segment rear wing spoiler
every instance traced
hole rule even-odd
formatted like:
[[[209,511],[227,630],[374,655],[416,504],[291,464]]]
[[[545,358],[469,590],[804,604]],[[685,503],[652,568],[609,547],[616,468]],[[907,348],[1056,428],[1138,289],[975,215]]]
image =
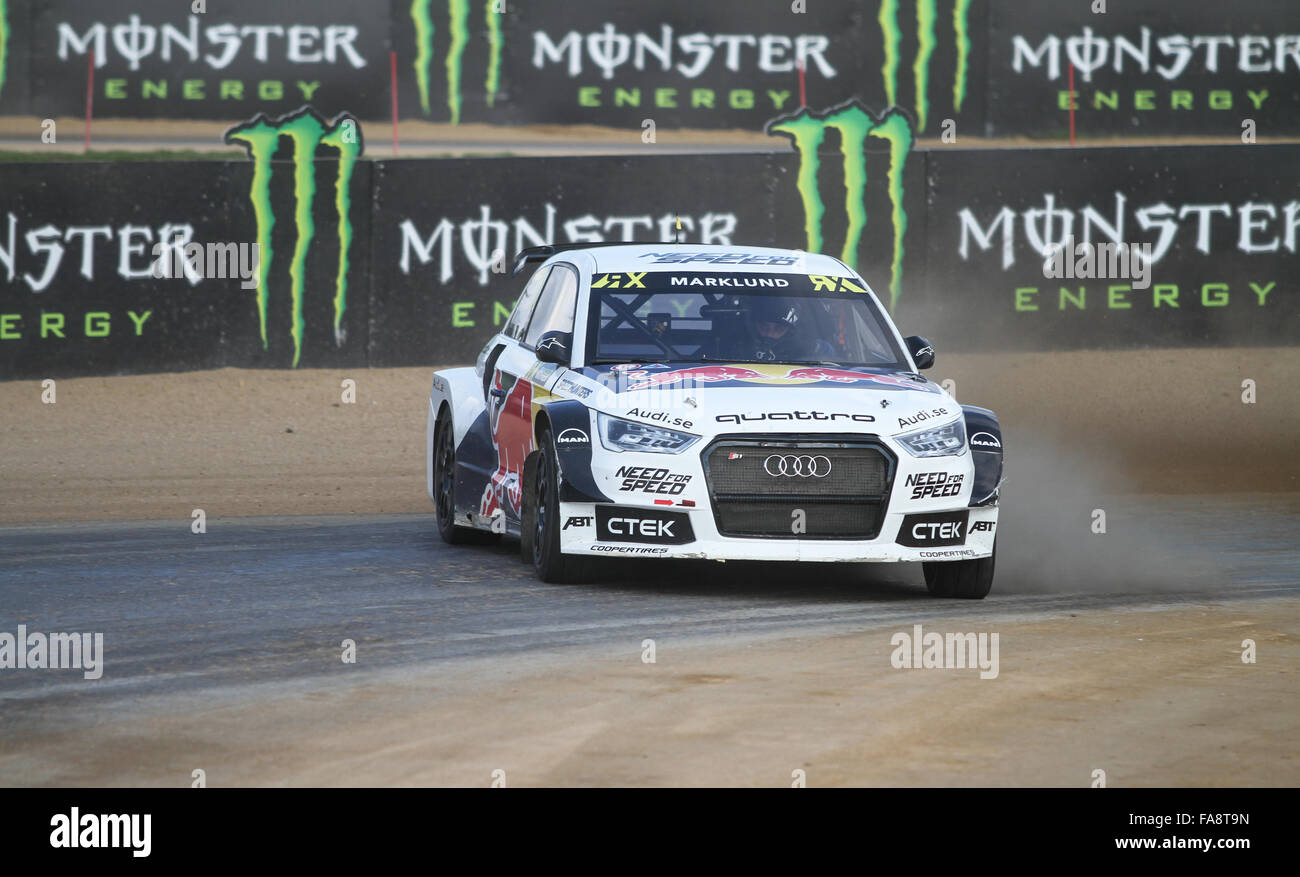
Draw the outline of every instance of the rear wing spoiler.
[[[530,247],[523,249],[516,255],[514,265],[511,272],[512,276],[519,274],[527,264],[534,262],[541,262],[558,253],[562,252],[612,246],[624,246],[642,244],[649,246],[658,246],[673,245],[673,242],[604,241],[602,242],[586,242],[559,244],[549,244]]]

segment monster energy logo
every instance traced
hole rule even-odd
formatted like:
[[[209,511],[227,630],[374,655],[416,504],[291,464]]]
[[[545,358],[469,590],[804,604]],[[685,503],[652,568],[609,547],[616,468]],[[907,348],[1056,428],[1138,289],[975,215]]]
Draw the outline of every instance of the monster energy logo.
[[[226,132],[225,143],[242,142],[254,164],[250,196],[256,219],[260,255],[256,292],[262,348],[267,349],[267,309],[270,296],[269,279],[273,259],[272,234],[276,221],[270,193],[272,160],[283,136],[291,139],[293,147],[296,240],[289,268],[292,317],[291,334],[294,345],[293,368],[299,364],[304,334],[303,301],[306,261],[315,233],[313,207],[316,190],[316,154],[322,145],[337,151],[336,198],[339,253],[333,303],[333,324],[336,343],[341,344],[344,339],[341,322],[345,311],[350,247],[352,241],[350,185],[355,164],[364,149],[359,125],[351,114],[341,114],[329,124],[309,106],[272,121],[262,114]]]
[[[838,132],[844,172],[844,206],[848,223],[840,259],[856,270],[857,252],[868,220],[865,202],[868,179],[864,151],[868,136],[882,139],[889,144],[889,170],[887,176],[887,190],[891,206],[893,229],[893,252],[890,287],[890,309],[895,308],[899,296],[907,221],[904,199],[904,168],[914,141],[913,131],[906,114],[894,107],[877,118],[855,100],[819,113],[803,108],[794,114],[777,118],[768,123],[766,133],[788,136],[801,158],[796,184],[804,206],[808,252],[823,252],[822,222],[825,211],[818,184],[821,161],[820,151],[829,128]]]
[[[469,37],[469,20],[472,0],[447,0],[448,31],[450,38],[445,65],[447,76],[447,100],[451,124],[459,124],[462,101],[461,90],[463,56]],[[416,37],[416,56],[414,67],[422,110],[426,116],[431,114],[430,97],[430,79],[433,60],[433,43],[435,27],[431,6],[435,0],[411,0],[410,14],[414,24]],[[500,0],[484,0],[484,12],[487,29],[489,55],[485,88],[487,107],[493,107],[499,83],[502,42],[501,19],[504,3]]]
[[[914,0],[917,26],[917,52],[913,64],[916,99],[917,130],[923,131],[926,127],[929,113],[929,94],[930,64],[936,45],[937,0]],[[879,22],[884,40],[884,61],[882,73],[888,106],[897,106],[898,76],[900,57],[901,32],[898,19],[900,0],[880,0]],[[953,110],[960,113],[964,101],[971,45],[968,22],[971,0],[954,0],[953,13],[953,25],[956,48],[956,68],[953,87]]]

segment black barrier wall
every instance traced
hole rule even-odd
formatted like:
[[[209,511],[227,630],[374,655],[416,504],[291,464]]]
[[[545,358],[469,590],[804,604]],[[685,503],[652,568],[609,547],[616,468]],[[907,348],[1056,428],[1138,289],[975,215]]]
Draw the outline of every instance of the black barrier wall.
[[[387,3],[375,0],[208,0],[204,14],[194,14],[189,0],[0,0],[10,19],[6,44],[23,52],[5,57],[5,84],[0,93],[0,112],[48,117],[84,114],[91,55],[94,59],[94,113],[96,117],[239,120],[260,111],[279,113],[310,103],[326,114],[371,107],[370,117],[385,118],[389,99],[389,25]],[[25,92],[8,92],[14,84],[27,86]]]
[[[760,128],[766,119],[798,108],[802,88],[809,104],[826,105],[856,98],[875,106],[907,106],[923,131],[935,131],[946,117],[968,125],[971,135],[981,133],[985,114],[986,54],[980,45],[987,21],[987,0],[925,0],[875,4],[840,0],[808,4],[806,13],[793,13],[789,0],[655,0],[605,0],[599,3],[534,2],[511,7],[518,11],[496,17],[485,7],[487,25],[479,26],[478,4],[394,1],[393,45],[400,54],[415,54],[411,78],[403,80],[402,106],[436,122],[464,120],[517,123],[583,123],[640,129],[647,118],[666,128]],[[454,39],[459,26],[468,30],[464,41]]]
[[[587,3],[547,0],[220,0],[195,15],[188,0],[0,0],[0,115],[82,116],[90,57],[94,55],[94,113],[101,117],[240,120],[259,112],[278,114],[308,102],[329,117],[344,110],[370,122],[390,118],[392,52],[400,117],[443,123],[590,124],[642,131],[647,119],[660,128],[761,128],[765,120],[801,106],[830,106],[851,100],[907,111],[921,135],[1067,137],[1071,105],[1081,135],[1102,136],[1131,134],[1240,136],[1249,121],[1256,137],[1300,135],[1300,33],[1295,4],[1286,0],[1126,0],[1097,15],[1093,3],[1026,0],[819,0],[797,14],[789,0],[605,0]]]
[[[904,131],[851,105],[828,113],[801,113],[778,121],[805,150],[788,154],[581,158],[517,158],[349,162],[330,143],[344,128],[295,119],[267,123],[279,145],[272,161],[0,165],[0,378],[34,378],[220,367],[399,366],[467,362],[504,319],[524,281],[493,269],[494,255],[545,241],[635,240],[655,251],[681,215],[685,243],[797,246],[838,255],[858,267],[907,333],[929,336],[942,351],[991,351],[1278,345],[1300,343],[1300,305],[1294,268],[1300,225],[1300,146],[899,151],[892,139]],[[1071,236],[1078,242],[1150,244],[1152,264],[1147,278],[1046,278],[1041,253]],[[260,245],[260,261],[247,280],[177,273],[174,278],[154,276],[154,262],[186,244]],[[881,147],[845,151],[843,144],[878,141]],[[322,145],[313,157],[297,151],[318,139]]]
[[[988,30],[989,72],[987,125],[994,133],[1052,137],[1067,135],[1071,105],[1079,131],[1091,136],[1206,134],[1240,138],[1246,122],[1257,136],[1295,135],[1300,129],[1300,6],[1290,0],[1221,3],[1132,0],[1110,4],[1107,14],[1093,14],[1091,3],[1045,3],[1038,0],[994,0]],[[1070,67],[1074,67],[1074,88],[1069,87]]]
[[[1300,220],[1300,146],[1251,146],[928,153],[927,275],[900,309],[901,318],[933,322],[942,332],[962,335],[951,347],[973,350],[1174,347],[1286,344],[1300,343],[1300,299],[1295,271]],[[1145,289],[1126,279],[1045,278],[1042,250],[1070,236],[1078,243],[1120,241],[1150,244],[1153,261]]]

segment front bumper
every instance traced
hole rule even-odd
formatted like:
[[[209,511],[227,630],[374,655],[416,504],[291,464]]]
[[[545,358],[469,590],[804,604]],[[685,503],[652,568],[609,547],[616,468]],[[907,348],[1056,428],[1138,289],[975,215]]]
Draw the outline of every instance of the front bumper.
[[[726,537],[708,534],[706,528],[711,525],[709,509],[699,510],[691,514],[692,525],[697,537],[693,542],[679,545],[669,545],[595,540],[591,528],[584,534],[575,532],[562,541],[562,553],[592,556],[681,558],[717,560],[791,561],[796,562],[908,562],[964,560],[991,556],[997,519],[997,506],[970,509],[970,522],[982,521],[993,526],[988,531],[968,534],[961,545],[922,548],[899,545],[891,538],[863,541],[799,539],[765,539]],[[592,515],[592,506],[577,504],[561,504],[562,517]],[[890,533],[891,523],[887,519],[884,530]],[[903,515],[898,515],[895,527],[901,525]]]
[[[798,435],[794,436],[721,436],[710,441],[696,454],[593,453],[591,476],[612,503],[561,502],[561,550],[566,554],[618,557],[650,557],[734,560],[841,562],[895,562],[950,561],[991,556],[999,517],[997,504],[970,508],[973,467],[971,453],[939,458],[913,458],[891,440],[875,436]],[[841,500],[860,502],[871,509],[861,538],[839,534],[829,539],[799,528],[798,516],[807,498],[785,478],[773,477],[774,512],[791,517],[789,534],[777,532],[770,522],[768,536],[734,535],[721,532],[716,473],[709,473],[709,452],[732,440],[753,444],[762,453],[817,452],[810,446],[841,442],[878,449],[884,462],[880,480],[849,486],[826,479],[823,487]],[[833,474],[844,478],[849,468],[840,466]]]

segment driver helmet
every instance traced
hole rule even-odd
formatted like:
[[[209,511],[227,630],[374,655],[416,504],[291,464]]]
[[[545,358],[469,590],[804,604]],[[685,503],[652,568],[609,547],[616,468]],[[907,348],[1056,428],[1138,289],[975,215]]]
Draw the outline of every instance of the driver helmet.
[[[756,338],[770,343],[780,341],[794,333],[799,320],[798,309],[795,303],[789,299],[775,296],[763,296],[758,298],[750,309],[749,316],[750,329]]]

